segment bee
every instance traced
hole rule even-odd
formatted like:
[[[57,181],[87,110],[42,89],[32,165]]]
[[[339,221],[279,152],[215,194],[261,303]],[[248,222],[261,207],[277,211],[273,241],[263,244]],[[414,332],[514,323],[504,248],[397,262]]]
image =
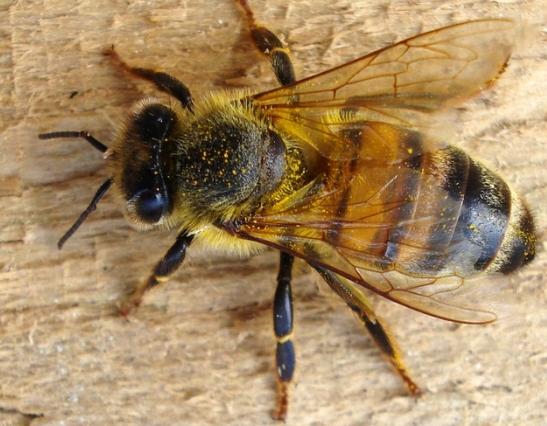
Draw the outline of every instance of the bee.
[[[411,378],[392,335],[374,311],[364,291],[370,291],[412,309],[449,321],[477,324],[493,322],[497,315],[465,298],[468,291],[481,288],[483,278],[509,273],[533,260],[536,240],[533,219],[527,206],[503,179],[460,149],[437,138],[429,126],[437,113],[490,86],[503,72],[510,58],[516,25],[508,19],[485,19],[457,24],[420,34],[319,74],[297,81],[288,50],[274,33],[258,23],[246,0],[239,0],[256,47],[269,59],[281,87],[257,94],[225,92],[211,94],[196,102],[183,82],[164,72],[127,65],[113,49],[107,53],[113,61],[132,76],[149,81],[181,103],[170,107],[150,98],[136,104],[109,148],[86,131],[42,133],[39,138],[81,137],[106,156],[111,175],[100,187],[91,202],[57,244],[61,249],[112,186],[129,223],[141,230],[170,229],[179,233],[175,242],[153,270],[120,307],[124,316],[141,304],[144,293],[170,277],[182,263],[189,245],[200,239],[211,245],[251,252],[258,244],[280,250],[280,265],[273,305],[273,319],[276,344],[277,405],[273,417],[283,420],[287,415],[289,387],[297,363],[292,339],[293,323],[291,276],[294,257],[305,260],[354,311],[414,396],[421,390]]]

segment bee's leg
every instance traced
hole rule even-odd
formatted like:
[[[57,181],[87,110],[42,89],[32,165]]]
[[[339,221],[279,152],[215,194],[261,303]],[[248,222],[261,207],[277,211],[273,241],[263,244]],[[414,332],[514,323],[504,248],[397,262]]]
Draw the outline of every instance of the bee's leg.
[[[112,59],[117,66],[134,76],[152,82],[158,89],[167,93],[179,100],[183,107],[192,111],[193,107],[193,101],[189,89],[180,81],[174,77],[166,73],[144,68],[130,66],[122,59],[113,48],[105,51],[104,54]]]
[[[365,326],[382,352],[389,360],[400,376],[406,385],[411,395],[416,396],[420,395],[421,391],[417,384],[411,378],[404,364],[398,347],[392,335],[387,331],[385,326],[380,321],[375,314],[368,300],[362,291],[352,282],[339,275],[320,267],[314,266],[333,290],[337,293],[358,316]]]
[[[276,77],[280,84],[284,86],[292,84],[296,81],[294,70],[289,54],[289,49],[285,47],[276,35],[266,28],[258,24],[255,20],[254,15],[247,1],[248,0],[237,0],[243,9],[245,13],[254,43],[260,51],[262,53],[269,57]]]
[[[182,263],[185,257],[186,251],[193,239],[193,235],[189,235],[183,230],[178,236],[175,242],[159,262],[155,266],[152,273],[144,283],[134,289],[129,298],[120,305],[120,312],[123,316],[127,316],[131,311],[139,306],[146,291],[167,280],[178,268]]]
[[[273,417],[278,420],[284,420],[287,414],[288,402],[288,389],[293,376],[295,365],[295,352],[292,340],[293,322],[292,292],[291,289],[291,275],[294,256],[281,252],[280,257],[280,263],[277,281],[278,282],[274,297],[273,318],[274,329],[277,341],[276,356],[277,384],[277,402],[276,409],[273,413]]]

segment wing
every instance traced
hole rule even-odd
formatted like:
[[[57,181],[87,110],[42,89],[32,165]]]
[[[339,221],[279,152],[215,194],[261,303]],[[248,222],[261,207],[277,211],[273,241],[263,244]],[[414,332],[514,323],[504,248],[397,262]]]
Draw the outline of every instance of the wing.
[[[292,85],[272,90],[254,96],[251,101],[275,127],[308,144],[329,158],[346,157],[348,141],[339,136],[340,120],[367,121],[377,121],[423,131],[431,120],[431,115],[447,105],[468,97],[489,86],[502,72],[510,56],[515,36],[515,26],[512,21],[503,19],[486,19],[449,26],[413,37],[343,65],[299,81]],[[340,149],[332,150],[331,146],[334,141]]]
[[[472,245],[457,228],[466,188],[466,167],[459,168],[461,162],[470,161],[466,154],[454,147],[432,150],[422,143],[419,133],[385,124],[369,122],[358,128],[356,123],[348,124],[347,137],[351,140],[356,154],[352,160],[325,160],[321,165],[321,172],[295,192],[268,207],[263,207],[230,230],[240,237],[272,246],[304,259],[312,265],[329,269],[387,298],[422,312],[446,319],[468,323],[491,322],[497,317],[491,312],[473,307],[470,291],[486,290],[482,282],[478,285],[474,266],[481,255],[481,248]]]
[[[487,87],[502,71],[510,55],[514,30],[512,21],[491,19],[454,25],[414,37],[341,66],[288,86],[253,96],[252,104],[274,128],[299,147],[308,159],[319,154],[312,180],[273,205],[262,208],[230,231],[244,238],[269,245],[306,259],[311,265],[329,269],[387,298],[419,311],[449,320],[468,323],[491,322],[497,317],[491,312],[473,307],[473,291],[485,289],[484,282],[477,283],[473,266],[480,256],[480,247],[470,246],[457,228],[466,185],[465,166],[470,159],[461,150],[440,144],[423,132],[424,125],[438,109]]]

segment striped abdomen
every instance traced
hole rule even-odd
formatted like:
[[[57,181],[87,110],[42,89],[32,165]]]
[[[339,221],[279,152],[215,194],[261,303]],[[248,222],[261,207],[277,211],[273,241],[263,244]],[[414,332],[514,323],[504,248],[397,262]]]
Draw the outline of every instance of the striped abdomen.
[[[396,230],[388,236],[386,255],[396,264],[411,272],[437,274],[443,271],[456,273],[466,276],[482,271],[509,273],[533,259],[535,252],[535,240],[533,219],[528,209],[519,198],[500,177],[456,147],[450,146],[432,154],[428,153],[416,158],[414,162],[419,162],[420,176],[405,182],[416,190],[416,201],[411,212],[401,212]]]
[[[333,222],[321,237],[337,248],[337,252],[351,261],[352,265],[369,270],[383,271],[392,270],[424,276],[438,276],[446,273],[468,276],[484,271],[508,273],[532,260],[535,252],[535,241],[533,220],[526,206],[501,178],[467,155],[464,151],[452,146],[438,149],[428,146],[419,133],[379,123],[368,123],[364,127],[343,131],[344,138],[352,142],[357,154],[353,160],[344,162],[337,161],[329,163],[327,196],[323,195],[306,214],[310,223],[331,215]]]

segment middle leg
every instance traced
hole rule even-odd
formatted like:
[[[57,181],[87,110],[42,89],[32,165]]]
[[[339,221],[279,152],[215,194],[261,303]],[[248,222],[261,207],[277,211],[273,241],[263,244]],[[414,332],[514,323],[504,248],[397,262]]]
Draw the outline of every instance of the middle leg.
[[[288,402],[288,389],[293,376],[296,361],[294,346],[292,341],[293,323],[292,293],[291,286],[292,269],[294,256],[281,252],[280,257],[280,263],[277,281],[278,282],[274,298],[273,315],[274,332],[277,340],[276,356],[277,384],[277,407],[272,416],[278,420],[284,420],[287,414]]]
[[[243,9],[250,29],[251,35],[255,44],[259,51],[268,57],[271,61],[272,67],[277,79],[281,85],[286,86],[292,84],[296,81],[294,70],[289,54],[289,49],[283,45],[279,38],[272,32],[263,26],[258,24],[255,19],[254,14],[246,0],[237,0]]]

